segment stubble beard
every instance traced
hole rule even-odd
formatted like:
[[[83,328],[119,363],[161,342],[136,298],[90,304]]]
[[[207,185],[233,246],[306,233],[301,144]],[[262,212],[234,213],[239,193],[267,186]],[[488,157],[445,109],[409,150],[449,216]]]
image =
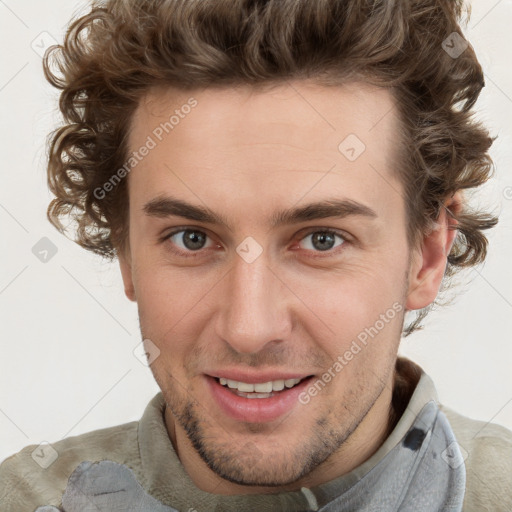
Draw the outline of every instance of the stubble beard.
[[[364,419],[380,396],[385,386],[375,392],[363,410],[357,410],[357,402],[351,400],[351,406],[344,405],[331,412],[318,417],[308,432],[304,432],[300,444],[293,445],[274,445],[264,453],[263,448],[259,449],[256,441],[251,441],[251,435],[266,427],[255,424],[247,424],[247,441],[238,446],[228,439],[224,442],[211,433],[219,430],[221,437],[223,432],[229,437],[222,427],[213,425],[210,420],[201,417],[201,406],[196,402],[180,398],[179,391],[172,383],[172,377],[166,388],[161,387],[166,403],[175,419],[200,457],[209,468],[220,477],[234,484],[255,487],[289,487],[305,478],[336,452],[350,436]],[[341,417],[347,418],[343,425],[334,420]],[[360,401],[360,394],[355,393],[353,398]],[[341,409],[346,413],[340,415]]]

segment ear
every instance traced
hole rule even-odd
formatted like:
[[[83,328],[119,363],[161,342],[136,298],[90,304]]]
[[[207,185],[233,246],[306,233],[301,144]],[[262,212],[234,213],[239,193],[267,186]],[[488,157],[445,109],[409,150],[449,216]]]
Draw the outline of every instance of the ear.
[[[124,285],[125,294],[130,301],[136,301],[135,289],[134,288],[132,273],[132,267],[130,255],[123,252],[118,255],[119,264]]]
[[[448,257],[457,234],[457,222],[449,212],[448,208],[453,214],[459,213],[462,207],[462,196],[458,191],[442,205],[434,230],[425,235],[419,248],[414,253],[409,274],[409,285],[406,304],[406,310],[415,310],[423,308],[431,304],[437,296],[445,271]]]

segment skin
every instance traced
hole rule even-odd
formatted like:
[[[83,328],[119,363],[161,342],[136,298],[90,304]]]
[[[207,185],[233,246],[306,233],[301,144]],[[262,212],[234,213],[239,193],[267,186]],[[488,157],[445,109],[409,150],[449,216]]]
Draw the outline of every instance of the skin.
[[[429,305],[437,295],[456,231],[448,229],[454,222],[442,208],[436,228],[414,250],[407,245],[403,187],[394,172],[398,125],[391,92],[359,83],[329,88],[302,80],[259,91],[248,87],[186,91],[153,88],[143,99],[133,117],[129,142],[131,151],[141,147],[155,128],[193,97],[198,104],[129,174],[129,245],[119,259],[127,296],[138,304],[142,335],[161,350],[151,367],[168,405],[165,418],[170,438],[185,469],[199,489],[220,494],[262,493],[311,487],[343,475],[369,458],[388,436],[393,374],[405,312]],[[258,423],[239,421],[227,416],[212,399],[204,375],[226,368],[290,371],[320,378],[366,327],[371,326],[397,302],[404,308],[306,405],[297,403],[289,413],[275,421]],[[277,211],[330,199],[347,199],[364,204],[376,212],[374,219],[358,215],[317,219],[273,227],[270,217]],[[148,202],[168,195],[211,210],[224,219],[226,224],[193,221],[182,217],[148,215],[143,208]],[[179,234],[169,239],[173,228],[192,229],[208,235],[203,249],[189,250]],[[357,134],[367,149],[352,163],[337,148],[349,134]],[[250,235],[263,249],[254,262],[248,264],[235,250]],[[322,252],[312,238],[327,228],[338,232],[333,248]],[[448,198],[445,206],[458,208],[460,197]]]

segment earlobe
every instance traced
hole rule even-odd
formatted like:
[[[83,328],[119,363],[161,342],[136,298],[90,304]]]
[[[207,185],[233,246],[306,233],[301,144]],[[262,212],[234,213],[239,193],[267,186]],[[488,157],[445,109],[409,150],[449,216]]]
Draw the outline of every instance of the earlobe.
[[[119,255],[119,263],[122,277],[124,285],[125,294],[129,300],[136,302],[136,296],[133,282],[131,261],[129,261],[129,256]]]
[[[447,259],[457,235],[457,222],[453,216],[461,210],[461,196],[458,192],[444,203],[434,227],[430,232],[423,237],[421,247],[416,250],[411,262],[409,277],[409,286],[406,304],[406,309],[415,310],[423,308],[431,304],[436,298],[444,276],[447,263]]]

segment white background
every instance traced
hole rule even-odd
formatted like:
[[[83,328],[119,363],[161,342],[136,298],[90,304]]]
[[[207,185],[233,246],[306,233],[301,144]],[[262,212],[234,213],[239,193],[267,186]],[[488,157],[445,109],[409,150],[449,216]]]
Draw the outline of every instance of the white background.
[[[83,6],[83,2],[55,0],[45,2],[2,0],[0,4],[0,32],[2,63],[0,71],[1,133],[0,241],[0,305],[1,339],[0,374],[0,460],[26,446],[138,419],[150,398],[158,391],[150,372],[132,353],[139,340],[136,306],[124,297],[117,265],[105,262],[69,242],[46,221],[45,213],[50,197],[45,181],[45,137],[59,122],[56,106],[57,96],[43,78],[40,58],[31,46],[40,43],[43,31],[61,42],[67,20]],[[512,72],[509,66],[512,44],[512,0],[481,0],[473,2],[473,15],[466,32],[484,67],[487,85],[478,104],[478,115],[499,138],[491,151],[497,168],[496,176],[476,201],[500,214],[500,223],[490,236],[490,251],[486,265],[468,274],[453,305],[430,315],[425,330],[403,341],[401,352],[415,360],[435,379],[441,402],[468,416],[505,425],[512,430],[512,235]],[[45,235],[59,248],[57,254],[47,263],[40,262],[31,249]]]

